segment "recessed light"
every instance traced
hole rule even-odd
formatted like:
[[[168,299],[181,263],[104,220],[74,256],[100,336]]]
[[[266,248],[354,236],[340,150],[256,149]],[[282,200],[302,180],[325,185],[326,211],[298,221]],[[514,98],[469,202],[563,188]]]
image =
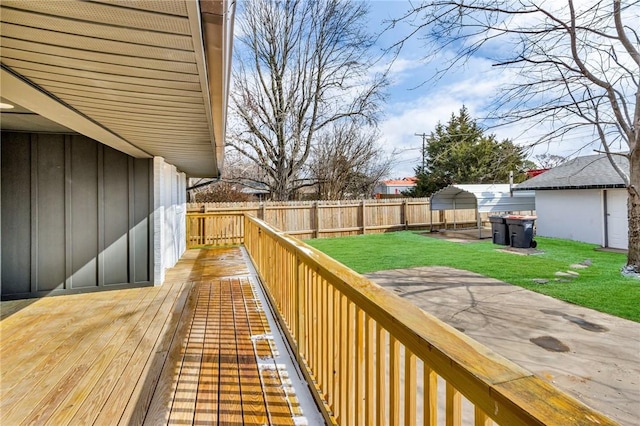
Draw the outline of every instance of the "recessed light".
[[[14,107],[15,106],[7,103],[0,103],[0,109],[13,109]]]

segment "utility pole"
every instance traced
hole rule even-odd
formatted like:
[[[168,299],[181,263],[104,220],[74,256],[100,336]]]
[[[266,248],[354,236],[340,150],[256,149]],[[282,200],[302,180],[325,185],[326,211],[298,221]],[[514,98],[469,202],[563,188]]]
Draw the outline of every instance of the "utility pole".
[[[421,133],[416,133],[413,135],[422,137],[422,170],[423,174],[425,172],[426,162],[426,142],[427,134],[425,133],[419,134]]]

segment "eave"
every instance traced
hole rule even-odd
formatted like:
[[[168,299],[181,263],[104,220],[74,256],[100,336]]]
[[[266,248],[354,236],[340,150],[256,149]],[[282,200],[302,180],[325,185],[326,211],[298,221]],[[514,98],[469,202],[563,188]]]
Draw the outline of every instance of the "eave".
[[[1,3],[1,92],[2,98],[69,129],[138,158],[159,156],[193,177],[218,177],[222,165],[233,19],[235,3],[219,0],[200,3],[194,0],[91,2],[64,1],[44,2],[6,0]],[[210,25],[208,14],[202,14],[201,5],[204,9],[217,8],[216,22]],[[2,130],[10,130],[10,120],[3,120]]]

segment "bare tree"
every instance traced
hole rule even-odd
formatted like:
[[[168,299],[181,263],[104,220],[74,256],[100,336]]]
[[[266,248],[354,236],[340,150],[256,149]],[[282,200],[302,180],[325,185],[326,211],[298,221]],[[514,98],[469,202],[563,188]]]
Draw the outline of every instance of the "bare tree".
[[[194,198],[195,202],[202,203],[227,202],[244,202],[252,200],[252,195],[247,193],[243,192],[231,183],[223,181],[217,181],[219,182],[214,182],[204,190],[195,194]]]
[[[537,127],[552,127],[538,142],[558,140],[570,134],[591,135],[587,143],[598,142],[601,151],[608,155],[612,165],[628,187],[629,246],[627,270],[640,273],[640,152],[637,148],[640,137],[640,39],[638,33],[640,18],[640,1],[607,0],[561,1],[520,0],[423,1],[394,22],[392,26],[401,21],[413,25],[413,31],[398,43],[398,48],[411,37],[421,37],[434,57],[446,57],[443,52],[453,52],[452,59],[438,70],[442,74],[475,55],[489,57],[497,67],[504,67],[518,73],[514,83],[502,91],[497,98],[496,118],[502,123],[533,121]],[[629,157],[630,170],[622,170],[613,159],[616,154]]]
[[[342,123],[331,126],[318,138],[318,142],[313,149],[312,158],[310,165],[310,175],[313,181],[317,182],[318,194],[319,199],[333,200],[368,197],[372,194],[373,189],[377,182],[390,171],[390,159],[386,157],[378,142],[378,132],[372,128],[363,128],[353,123]]]
[[[562,156],[546,153],[540,154],[534,156],[535,161],[538,166],[544,169],[548,169],[556,167],[561,164],[566,162],[567,158]]]
[[[273,1],[269,0],[253,0],[245,3],[239,23],[240,33],[234,72],[234,88],[231,93],[232,131],[228,144],[249,158],[263,170],[263,183],[270,188],[273,198],[280,200],[286,199],[299,188],[310,183],[304,174],[306,164],[310,156],[315,134],[333,123],[344,121],[363,123],[375,122],[382,90],[386,83],[384,75],[372,75],[371,70],[373,63],[370,55],[371,39],[363,27],[367,11],[365,3],[342,0],[320,0],[316,1],[294,0]]]
[[[252,198],[241,192],[245,188],[262,190],[264,187],[260,182],[262,173],[256,164],[246,158],[234,150],[227,148],[225,153],[224,164],[220,178],[190,178],[188,185],[188,198],[190,201],[205,202],[214,202],[211,200],[224,201],[245,201],[245,198]],[[232,194],[235,190],[239,194]]]

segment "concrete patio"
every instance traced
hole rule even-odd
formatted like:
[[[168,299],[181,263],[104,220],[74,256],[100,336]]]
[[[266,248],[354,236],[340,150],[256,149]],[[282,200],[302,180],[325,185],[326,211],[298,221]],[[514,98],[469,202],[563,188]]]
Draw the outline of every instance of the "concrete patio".
[[[640,324],[571,304],[503,282],[466,271],[443,267],[420,267],[411,269],[382,271],[365,275],[370,279],[409,301],[502,355],[577,398],[584,403],[625,425],[640,425]],[[559,342],[568,348],[566,352],[555,352],[534,344],[531,339],[544,342]]]

